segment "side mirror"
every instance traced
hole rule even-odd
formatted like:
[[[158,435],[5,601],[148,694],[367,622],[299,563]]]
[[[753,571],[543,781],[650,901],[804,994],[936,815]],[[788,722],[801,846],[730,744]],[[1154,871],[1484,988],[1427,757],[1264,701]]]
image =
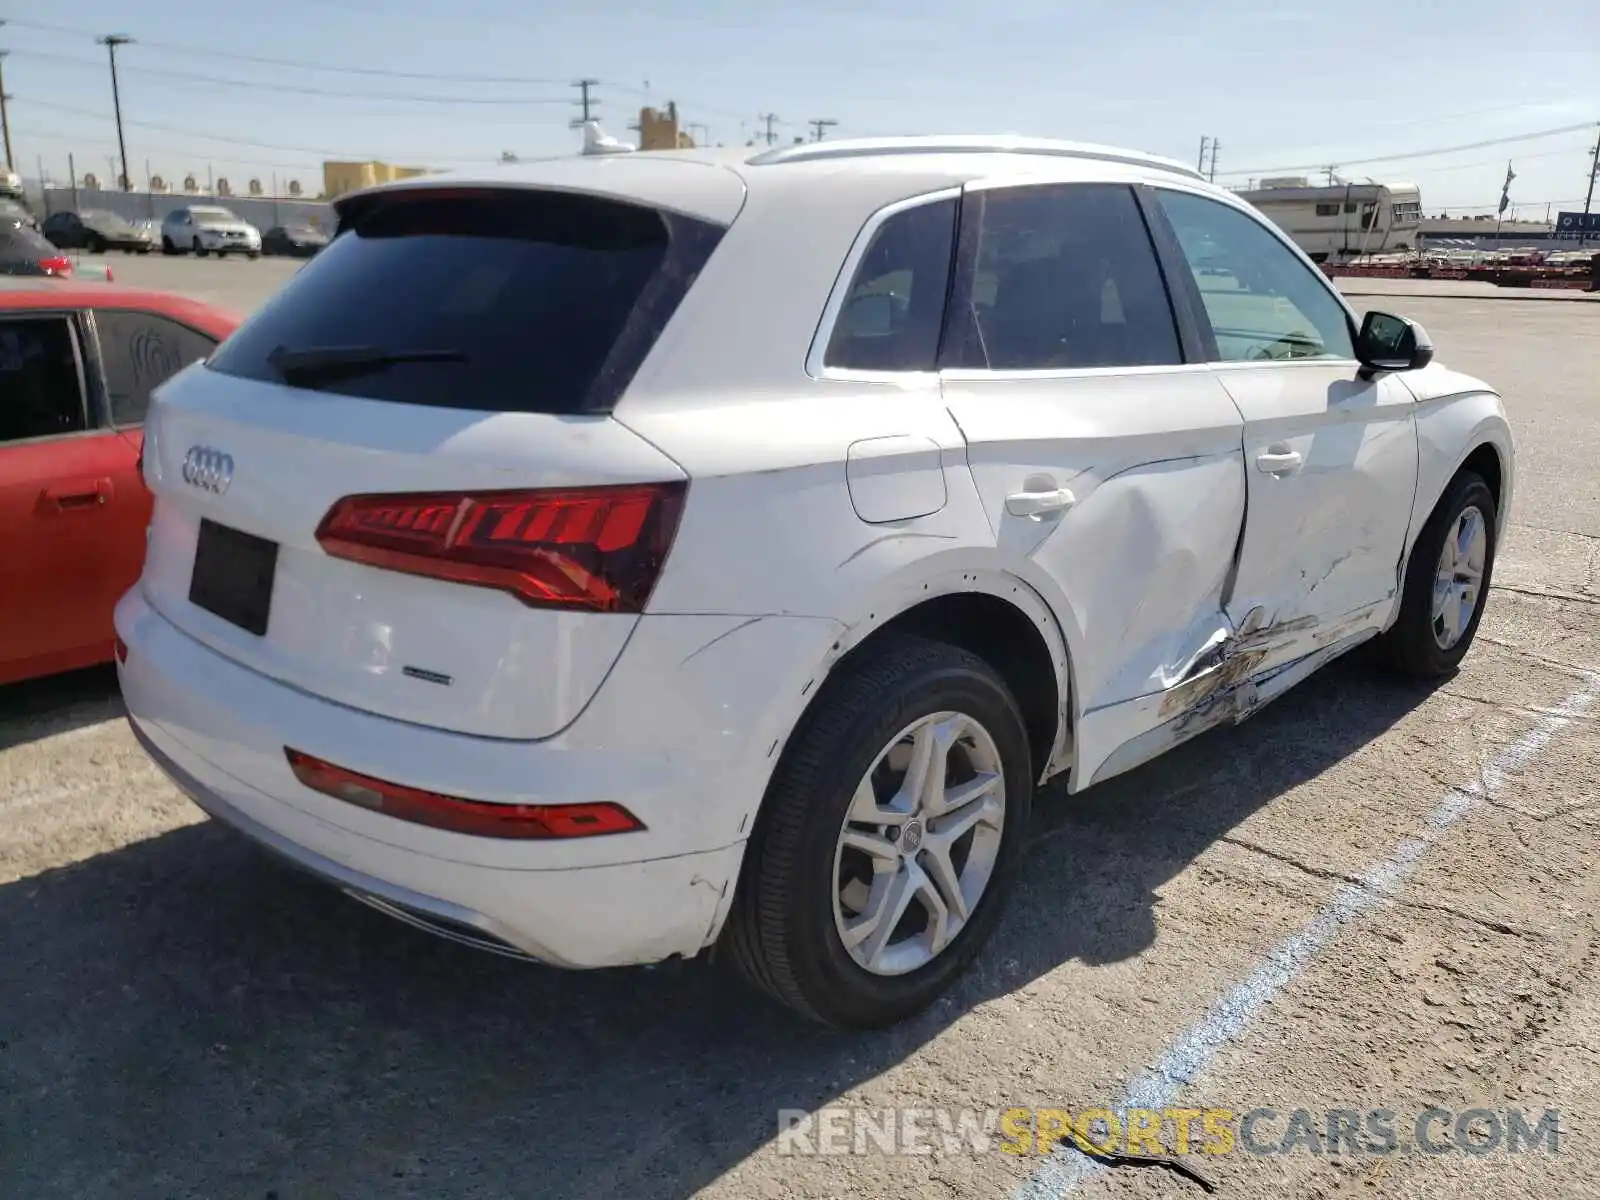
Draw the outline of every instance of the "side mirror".
[[[1357,338],[1356,355],[1362,366],[1364,376],[1381,371],[1407,371],[1421,369],[1432,361],[1435,349],[1424,329],[1417,323],[1399,316],[1373,311],[1366,314]]]

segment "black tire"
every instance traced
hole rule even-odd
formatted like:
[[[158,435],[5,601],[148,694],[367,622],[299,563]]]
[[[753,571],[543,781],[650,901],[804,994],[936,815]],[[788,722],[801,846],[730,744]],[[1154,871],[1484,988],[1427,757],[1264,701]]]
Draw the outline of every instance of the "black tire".
[[[137,253],[142,256],[150,254],[152,249],[150,246],[146,245],[138,248]]]
[[[261,251],[246,251],[247,257],[248,259],[255,260],[261,257]]]
[[[97,254],[101,254],[105,253],[108,247],[106,241],[102,238],[98,236],[91,236],[86,241],[85,249],[90,253]]]
[[[163,235],[162,240],[162,251],[164,255],[174,256],[180,253],[176,245],[170,239]]]
[[[1464,469],[1451,482],[1413,545],[1404,583],[1400,613],[1393,626],[1380,639],[1379,647],[1391,668],[1410,678],[1433,681],[1453,673],[1471,646],[1489,594],[1496,551],[1497,510],[1494,495],[1480,475]],[[1473,612],[1459,640],[1446,650],[1436,639],[1433,618],[1433,588],[1435,573],[1448,536],[1454,531],[1460,515],[1470,507],[1476,507],[1485,519],[1487,540],[1483,574]]]
[[[193,241],[192,246],[193,253],[198,257],[206,257],[207,251],[197,236]]]
[[[893,634],[868,647],[825,687],[790,739],[767,791],[760,818],[746,852],[734,902],[717,947],[746,980],[805,1017],[838,1028],[877,1028],[899,1021],[926,1007],[951,985],[992,934],[1020,861],[1027,830],[1034,780],[1028,737],[1020,711],[1002,679],[983,659],[946,643]],[[945,710],[962,712],[984,725],[998,750],[1006,796],[1001,840],[990,881],[965,926],[940,955],[917,970],[896,977],[873,974],[854,962],[838,934],[833,915],[833,866],[840,831],[855,788],[896,734],[922,717]]]

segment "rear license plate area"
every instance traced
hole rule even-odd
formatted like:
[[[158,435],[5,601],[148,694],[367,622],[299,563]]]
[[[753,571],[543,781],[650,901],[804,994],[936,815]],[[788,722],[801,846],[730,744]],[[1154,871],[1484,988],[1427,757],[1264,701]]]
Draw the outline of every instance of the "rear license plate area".
[[[264,636],[268,626],[278,550],[278,543],[201,518],[189,593],[191,603],[257,636]]]

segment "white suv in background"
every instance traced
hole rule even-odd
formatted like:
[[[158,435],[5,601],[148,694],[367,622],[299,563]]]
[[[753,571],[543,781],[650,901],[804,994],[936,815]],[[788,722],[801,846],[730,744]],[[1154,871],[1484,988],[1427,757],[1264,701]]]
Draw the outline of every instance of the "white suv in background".
[[[168,254],[193,253],[200,257],[213,252],[220,257],[230,253],[242,253],[253,259],[261,254],[261,235],[259,230],[225,207],[196,205],[172,210],[163,220],[161,227],[162,250]]]
[[[1257,212],[1176,162],[1073,143],[963,138],[821,143],[762,152],[690,151],[557,160],[386,186],[340,199],[341,235],[213,355],[163,387],[146,423],[145,474],[156,499],[144,576],[116,610],[121,680],[134,733],[202,808],[385,912],[450,937],[572,968],[641,963],[710,950],[801,1014],[841,1026],[878,1026],[914,1012],[948,987],[992,931],[1023,852],[1035,786],[1057,774],[1075,792],[1253,711],[1340,654],[1373,637],[1411,675],[1448,674],[1473,640],[1513,484],[1512,441],[1495,391],[1435,364],[1424,332],[1398,316],[1356,316],[1318,270]]]

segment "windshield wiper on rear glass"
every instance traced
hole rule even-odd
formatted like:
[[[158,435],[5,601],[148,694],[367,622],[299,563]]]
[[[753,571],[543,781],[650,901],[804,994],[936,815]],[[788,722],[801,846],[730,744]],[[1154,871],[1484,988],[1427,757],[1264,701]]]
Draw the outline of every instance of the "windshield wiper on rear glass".
[[[313,347],[293,350],[280,346],[266,356],[267,363],[276,370],[287,383],[306,383],[329,382],[382,371],[393,365],[412,363],[465,363],[469,358],[464,352],[450,349],[393,351],[374,346],[356,345]]]

